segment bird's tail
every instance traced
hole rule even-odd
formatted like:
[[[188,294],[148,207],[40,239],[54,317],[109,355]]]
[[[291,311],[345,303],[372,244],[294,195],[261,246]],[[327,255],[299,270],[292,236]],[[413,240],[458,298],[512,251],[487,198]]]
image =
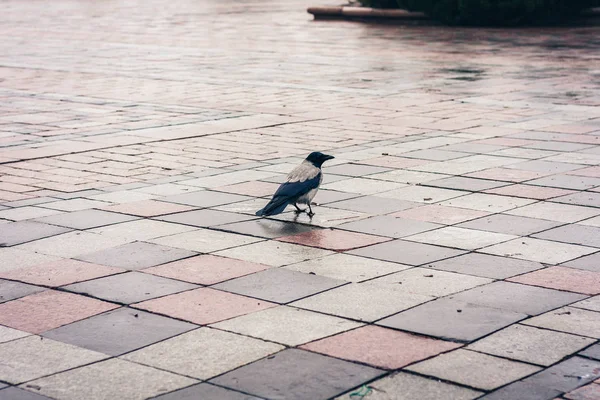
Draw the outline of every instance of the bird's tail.
[[[271,200],[265,207],[255,213],[255,215],[260,216],[269,216],[279,214],[285,209],[289,202],[288,198],[276,197]]]

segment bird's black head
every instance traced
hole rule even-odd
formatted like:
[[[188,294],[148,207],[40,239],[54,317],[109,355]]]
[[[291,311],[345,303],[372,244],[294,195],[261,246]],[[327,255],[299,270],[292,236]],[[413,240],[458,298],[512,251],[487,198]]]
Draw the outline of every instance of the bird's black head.
[[[335,158],[333,156],[324,154],[320,152],[313,152],[305,159],[308,161],[312,163],[315,167],[319,167],[320,168],[325,161]]]

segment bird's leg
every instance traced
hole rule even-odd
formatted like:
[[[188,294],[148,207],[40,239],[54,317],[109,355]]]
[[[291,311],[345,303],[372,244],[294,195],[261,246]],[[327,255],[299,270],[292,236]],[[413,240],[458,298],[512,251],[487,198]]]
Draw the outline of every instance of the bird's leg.
[[[308,205],[309,212],[308,213],[307,212],[308,216],[312,218],[313,215],[314,217],[314,212],[312,210],[310,203]]]
[[[296,209],[295,213],[298,214],[299,214],[305,211],[305,210],[300,209],[295,202],[294,204],[293,204]]]

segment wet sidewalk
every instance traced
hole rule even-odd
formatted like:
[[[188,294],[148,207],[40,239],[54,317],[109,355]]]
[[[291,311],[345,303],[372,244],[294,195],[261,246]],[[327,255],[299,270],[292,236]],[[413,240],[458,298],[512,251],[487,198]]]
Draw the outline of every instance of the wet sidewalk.
[[[306,0],[221,2],[204,0],[87,2],[62,0],[46,3],[13,0],[3,2],[0,17],[0,266],[0,400],[193,399],[364,399],[414,400],[599,399],[600,392],[600,28],[489,30],[311,21]],[[337,157],[324,165],[325,180],[315,199],[314,218],[288,212],[269,219],[254,217],[292,168],[316,149]]]

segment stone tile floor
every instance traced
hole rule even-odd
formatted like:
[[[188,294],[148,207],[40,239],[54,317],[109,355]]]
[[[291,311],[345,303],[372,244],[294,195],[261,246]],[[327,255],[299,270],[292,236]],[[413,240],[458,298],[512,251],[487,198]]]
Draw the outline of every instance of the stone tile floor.
[[[49,399],[357,399],[371,390],[367,398],[435,400],[474,399],[600,399],[600,115],[599,27],[518,30],[468,29],[312,21],[306,10],[309,0],[90,2],[58,0],[42,8],[37,1],[7,0],[0,14],[0,331],[0,400]],[[314,149],[333,154],[312,219],[290,212],[265,220],[253,216],[294,166]]]

